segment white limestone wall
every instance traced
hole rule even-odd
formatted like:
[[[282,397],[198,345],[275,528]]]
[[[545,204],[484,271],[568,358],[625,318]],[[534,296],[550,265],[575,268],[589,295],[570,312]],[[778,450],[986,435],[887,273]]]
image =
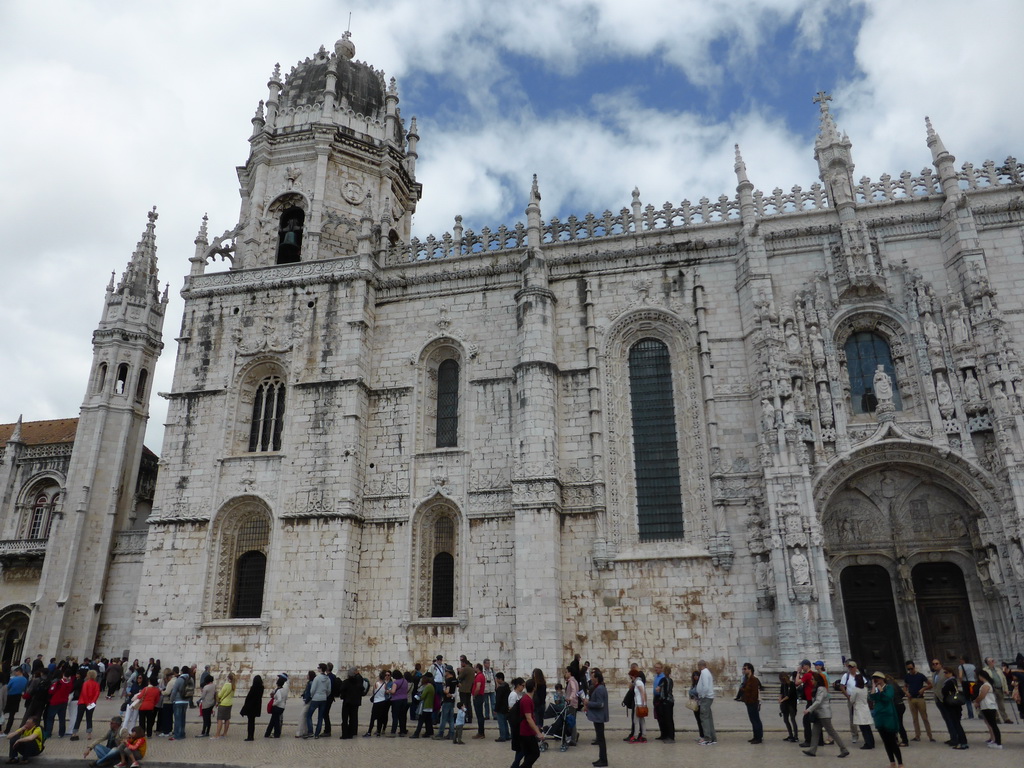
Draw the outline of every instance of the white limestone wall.
[[[120,655],[131,647],[131,638],[143,567],[143,553],[113,555],[109,569],[94,652],[98,655],[111,657]]]

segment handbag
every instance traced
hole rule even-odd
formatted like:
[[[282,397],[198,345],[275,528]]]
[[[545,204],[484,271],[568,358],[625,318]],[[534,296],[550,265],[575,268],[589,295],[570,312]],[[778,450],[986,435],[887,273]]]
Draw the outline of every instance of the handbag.
[[[645,705],[641,705],[636,707],[636,716],[640,718],[646,718],[649,714],[649,708]]]
[[[273,697],[272,697],[268,700],[267,707],[267,713],[272,715],[273,711]]]
[[[687,698],[685,704],[687,708],[696,713],[699,709],[699,705],[698,701],[692,698]]]
[[[960,690],[955,690],[953,693],[949,694],[944,697],[943,704],[950,707],[961,707],[967,702],[963,694]]]

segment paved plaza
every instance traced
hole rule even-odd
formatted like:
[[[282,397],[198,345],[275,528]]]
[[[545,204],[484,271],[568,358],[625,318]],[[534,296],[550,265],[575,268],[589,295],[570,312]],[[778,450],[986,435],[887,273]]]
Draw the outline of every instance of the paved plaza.
[[[286,729],[280,740],[262,738],[269,716],[258,719],[255,742],[245,742],[245,724],[236,717],[226,739],[192,738],[199,730],[197,710],[191,710],[186,740],[151,739],[145,765],[203,766],[207,765],[331,767],[345,765],[365,766],[414,765],[418,768],[448,768],[467,764],[479,768],[507,768],[514,757],[506,744],[495,744],[496,726],[487,722],[487,740],[472,740],[476,725],[465,728],[466,746],[420,739],[396,738],[358,738],[344,742],[335,737],[316,740],[295,740],[295,719],[301,707],[292,701],[286,713]],[[613,712],[609,732],[609,764],[623,768],[642,763],[643,768],[675,768],[700,765],[729,767],[756,764],[758,768],[787,768],[806,763],[809,768],[816,763],[802,755],[797,745],[782,741],[785,731],[774,707],[767,703],[763,711],[766,730],[764,745],[749,745],[750,732],[743,705],[722,698],[714,705],[719,744],[713,747],[697,746],[695,726],[691,713],[682,707],[677,722],[683,726],[674,744],[664,744],[653,740],[646,744],[624,744],[628,722],[623,708]],[[966,753],[953,752],[939,741],[914,743],[903,751],[906,767],[969,763],[994,768],[1019,767],[1024,749],[1024,728],[1020,725],[1002,726],[1005,749],[1000,751],[985,748],[985,727],[980,720],[963,721],[972,748]],[[542,755],[537,765],[546,768],[588,768],[597,757],[596,747],[590,746],[593,730],[587,722],[581,732],[580,746],[561,754],[556,744]],[[39,765],[87,765],[81,758],[87,742],[53,738],[48,742],[44,756],[32,762]],[[841,768],[885,768],[889,764],[880,743],[872,752],[854,749]],[[96,731],[116,710],[113,702],[101,700],[97,709]],[[839,751],[834,747],[820,748],[817,763],[834,762]],[[363,728],[369,719],[369,707],[363,706],[360,715]],[[940,719],[932,707],[933,724]]]

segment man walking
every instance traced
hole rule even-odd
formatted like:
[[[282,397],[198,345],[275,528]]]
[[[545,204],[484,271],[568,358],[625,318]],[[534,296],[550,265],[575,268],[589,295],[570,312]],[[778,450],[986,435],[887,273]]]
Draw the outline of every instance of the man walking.
[[[717,744],[712,712],[712,707],[714,700],[714,682],[712,673],[708,668],[705,660],[701,659],[698,663],[699,677],[696,689],[702,728],[704,733],[704,738],[697,743],[703,746],[713,746]]]

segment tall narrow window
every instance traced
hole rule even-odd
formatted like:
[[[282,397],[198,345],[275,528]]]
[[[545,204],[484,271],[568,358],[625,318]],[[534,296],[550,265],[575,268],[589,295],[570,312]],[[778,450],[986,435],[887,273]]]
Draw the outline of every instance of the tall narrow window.
[[[647,338],[637,342],[629,351],[629,370],[639,541],[651,541],[681,538],[684,533],[680,473],[671,363],[667,346],[659,340]]]
[[[121,395],[125,393],[126,389],[129,372],[129,367],[127,363],[122,363],[118,366],[114,390],[115,394]]]
[[[140,402],[144,400],[148,378],[148,372],[145,368],[140,371],[136,392],[135,399]]]
[[[302,244],[305,214],[303,210],[297,206],[292,206],[284,211],[281,216],[278,238],[277,264],[286,264],[299,262]]]
[[[455,360],[447,359],[440,364],[437,371],[437,402],[436,447],[440,448],[457,446],[458,442],[459,375],[459,365]]]
[[[259,618],[262,612],[266,570],[266,557],[261,551],[247,551],[238,558],[235,597],[234,618]]]
[[[107,363],[102,363],[98,366],[95,391],[98,392],[102,392],[105,385],[105,381],[107,373]]]
[[[454,615],[455,577],[454,547],[455,543],[455,522],[451,517],[443,516],[436,520],[434,528],[434,555],[432,565],[431,617],[450,617]]]
[[[278,376],[271,376],[262,380],[256,389],[253,404],[252,419],[250,427],[249,452],[280,451],[281,441],[285,404],[285,387],[283,382]]]
[[[251,498],[240,498],[229,503],[216,517],[213,540],[216,551],[210,562],[207,579],[211,601],[209,605],[212,618],[220,619],[238,618],[243,619],[259,618],[263,613],[268,557],[270,551],[271,513],[263,503]]]
[[[844,347],[850,381],[851,403],[854,414],[873,413],[877,406],[877,398],[874,389],[874,376],[878,365],[882,365],[891,380],[893,395],[893,405],[898,411],[902,407],[890,347],[885,338],[873,332],[859,332],[851,335],[847,340]]]

